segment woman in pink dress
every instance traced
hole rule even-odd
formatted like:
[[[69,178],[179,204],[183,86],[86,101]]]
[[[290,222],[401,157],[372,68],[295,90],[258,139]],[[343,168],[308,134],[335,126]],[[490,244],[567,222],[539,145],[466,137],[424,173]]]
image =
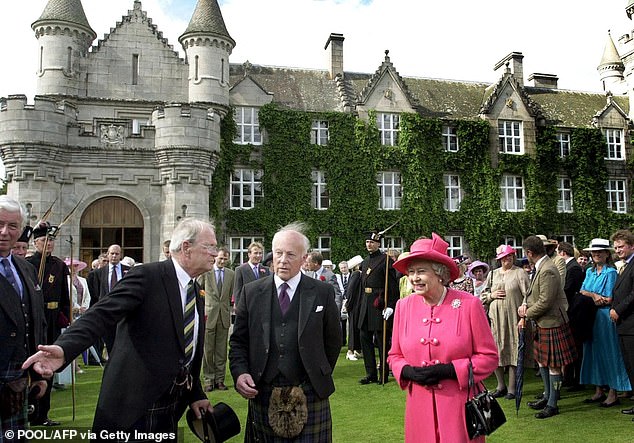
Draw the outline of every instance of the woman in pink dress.
[[[470,442],[465,423],[465,403],[468,397],[468,382],[469,364],[472,364],[476,383],[490,375],[498,365],[497,349],[480,299],[471,294],[446,287],[459,273],[456,264],[447,254],[448,244],[434,232],[431,239],[420,239],[413,243],[408,256],[394,263],[394,268],[409,277],[414,291],[412,295],[397,302],[394,318],[392,346],[389,352],[388,363],[401,388],[407,391],[405,418],[405,442]],[[482,436],[473,441],[485,441]]]

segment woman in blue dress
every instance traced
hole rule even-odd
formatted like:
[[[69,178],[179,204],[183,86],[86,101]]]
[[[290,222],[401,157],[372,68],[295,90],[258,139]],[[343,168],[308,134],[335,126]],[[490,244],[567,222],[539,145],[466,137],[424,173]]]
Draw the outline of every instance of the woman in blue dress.
[[[583,296],[591,297],[598,308],[593,328],[592,339],[584,343],[582,367],[580,377],[581,384],[591,384],[596,386],[595,394],[590,398],[586,399],[583,403],[598,403],[602,407],[609,407],[619,404],[616,391],[631,391],[631,386],[625,368],[619,345],[615,324],[611,320],[609,316],[613,288],[617,278],[617,271],[612,265],[612,249],[608,240],[602,239],[593,239],[589,247],[583,250],[591,253],[593,263],[591,268],[587,269],[585,279],[580,291]],[[607,397],[604,391],[604,386],[609,386]]]

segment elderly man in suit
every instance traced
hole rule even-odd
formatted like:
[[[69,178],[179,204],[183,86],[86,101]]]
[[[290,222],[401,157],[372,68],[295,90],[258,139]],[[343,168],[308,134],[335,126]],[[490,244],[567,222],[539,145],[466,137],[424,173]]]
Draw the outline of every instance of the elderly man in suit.
[[[217,252],[214,228],[209,222],[185,217],[174,229],[170,243],[171,260],[135,266],[116,286],[110,294],[92,307],[50,346],[39,346],[40,351],[29,358],[23,365],[23,370],[32,366],[38,373],[46,377],[69,363],[100,336],[118,324],[114,352],[104,373],[93,424],[94,430],[99,437],[101,431],[119,431],[134,436],[133,432],[169,434],[167,440],[176,441],[177,424],[188,404],[199,419],[203,409],[211,412],[212,408],[204,392],[199,378],[203,353],[204,313],[204,300],[194,279],[211,269]]]
[[[36,271],[32,265],[22,258],[11,254],[12,248],[22,232],[22,228],[26,216],[22,206],[15,200],[3,194],[0,198],[0,440],[4,437],[6,442],[14,440],[8,437],[8,432],[13,432],[16,437],[19,430],[25,429],[27,422],[27,404],[26,399],[30,376],[31,388],[39,391],[38,398],[45,394],[47,383],[34,371],[25,371],[21,367],[29,354],[35,350],[37,345],[44,343],[46,333],[42,295],[40,291],[35,289]]]
[[[226,368],[228,334],[231,323],[231,299],[233,292],[234,277],[235,273],[231,269],[225,268],[230,256],[229,251],[226,247],[220,247],[215,261],[213,269],[199,277],[200,286],[205,292],[205,337],[203,367],[202,366],[205,392],[210,392],[215,389],[223,391],[228,390],[224,383]]]
[[[528,406],[536,410],[541,410],[534,416],[539,419],[549,418],[559,413],[557,403],[562,382],[562,373],[563,367],[573,362],[576,355],[573,337],[568,323],[567,310],[568,305],[560,278],[560,274],[552,259],[546,255],[546,251],[543,241],[537,236],[528,236],[523,243],[523,247],[530,262],[535,265],[536,271],[522,305],[518,309],[521,327],[528,318],[536,323],[536,330],[534,348],[535,359],[538,363],[541,377],[544,384],[544,393],[541,399],[533,402],[528,402]]]
[[[335,391],[332,375],[341,347],[341,333],[338,310],[335,303],[333,286],[302,274],[300,270],[310,245],[302,223],[293,223],[279,230],[273,238],[272,245],[275,274],[243,287],[237,310],[236,322],[230,340],[230,369],[238,392],[245,398],[250,400],[246,433],[254,441],[277,441],[281,439],[295,439],[301,441],[332,442],[332,422],[328,397]],[[304,407],[308,410],[306,415],[298,414]]]
[[[613,234],[611,238],[617,255],[624,263],[620,270],[613,290],[612,307],[610,311],[610,317],[616,324],[620,347],[630,383],[634,387],[634,265],[631,261],[634,257],[634,233],[628,230],[619,230]],[[634,415],[634,407],[620,411],[627,415]]]
[[[252,242],[248,247],[248,261],[239,266],[235,270],[234,295],[234,302],[236,307],[238,305],[240,294],[243,286],[262,277],[270,276],[270,271],[268,267],[261,265],[264,249],[262,243],[258,242]]]

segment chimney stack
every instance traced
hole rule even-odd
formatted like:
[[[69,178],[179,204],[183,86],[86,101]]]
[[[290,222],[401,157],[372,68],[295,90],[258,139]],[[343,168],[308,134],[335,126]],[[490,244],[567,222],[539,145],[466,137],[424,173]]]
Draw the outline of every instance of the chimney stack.
[[[553,74],[534,73],[530,74],[527,80],[529,81],[533,81],[533,86],[537,88],[558,89],[558,77]]]
[[[498,71],[502,67],[507,66],[510,72],[520,84],[520,86],[524,87],[523,70],[523,61],[524,55],[520,52],[511,52],[494,66],[494,71]]]
[[[330,67],[329,71],[331,80],[335,78],[339,74],[343,75],[343,44],[344,38],[343,34],[337,33],[331,33],[325,45],[324,49],[326,50],[330,44],[331,48],[330,57]]]

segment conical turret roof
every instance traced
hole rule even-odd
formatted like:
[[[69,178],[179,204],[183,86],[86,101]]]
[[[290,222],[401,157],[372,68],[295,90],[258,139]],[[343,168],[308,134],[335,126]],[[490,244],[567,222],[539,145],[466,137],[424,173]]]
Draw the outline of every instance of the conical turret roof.
[[[66,22],[77,26],[84,29],[95,37],[96,37],[96,33],[91,27],[85,14],[81,0],[49,0],[39,19],[32,24],[32,28],[35,29],[41,22],[46,21]]]
[[[608,38],[606,43],[601,61],[599,67],[607,65],[623,65],[621,58],[618,52],[611,36],[610,32],[608,32]]]
[[[220,37],[230,41],[233,46],[235,46],[235,42],[228,33],[217,0],[198,0],[196,7],[189,24],[184,33],[180,36],[179,41],[189,36],[189,34],[208,34]]]

